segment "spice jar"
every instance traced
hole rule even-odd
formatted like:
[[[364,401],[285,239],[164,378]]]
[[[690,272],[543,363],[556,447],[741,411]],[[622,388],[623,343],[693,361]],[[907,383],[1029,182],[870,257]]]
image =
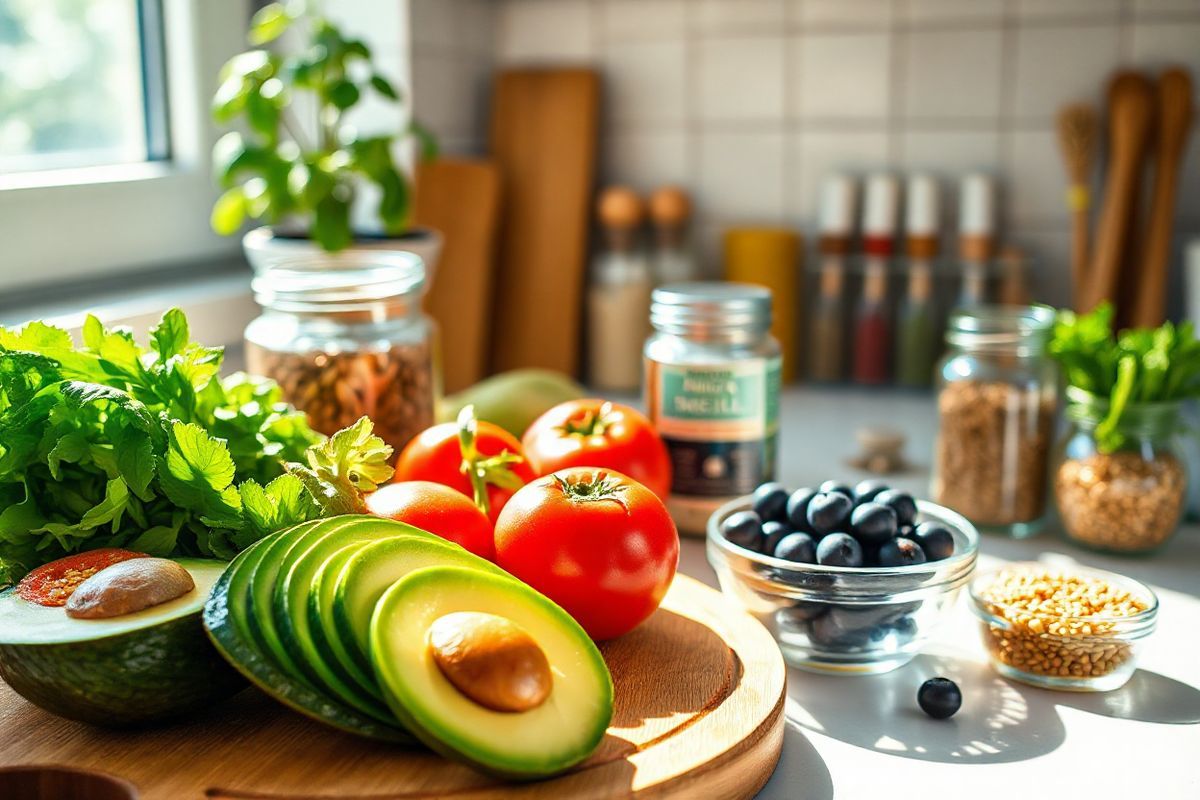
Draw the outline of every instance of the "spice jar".
[[[703,535],[708,516],[726,501],[749,493],[761,483],[773,479],[776,471],[781,358],[780,344],[771,336],[771,292],[764,288],[741,283],[676,283],[653,290],[650,320],[655,331],[645,343],[645,407],[671,454],[673,475],[668,507],[682,532]]]
[[[1064,529],[1071,538],[1090,547],[1121,553],[1145,552],[1161,546],[1175,532],[1181,517],[1187,494],[1188,476],[1182,449],[1181,403],[1175,402],[1128,404],[1114,424],[1104,422],[1109,413],[1109,400],[1069,386],[1066,414],[1071,427],[1058,448],[1054,475],[1055,497]]]
[[[247,369],[276,380],[286,400],[305,412],[313,429],[330,435],[365,415],[373,420],[376,434],[398,451],[418,433],[433,424],[436,381],[434,363],[435,324],[420,309],[426,281],[422,259],[408,252],[285,257],[256,267],[252,287],[256,301],[263,307],[263,314],[251,322],[245,330]]]
[[[1034,307],[980,306],[952,313],[946,335],[947,351],[938,368],[939,433],[936,444],[932,494],[935,502],[955,509],[979,527],[1021,536],[1033,535],[1041,526],[1046,508],[1048,462],[1057,398],[1057,368],[1044,352],[1054,317],[1051,309]]]

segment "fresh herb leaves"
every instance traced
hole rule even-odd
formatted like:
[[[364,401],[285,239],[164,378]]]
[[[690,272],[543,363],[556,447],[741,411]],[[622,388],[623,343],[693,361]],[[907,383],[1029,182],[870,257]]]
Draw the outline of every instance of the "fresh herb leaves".
[[[1107,302],[1084,316],[1061,310],[1057,316],[1049,351],[1062,367],[1069,384],[1108,402],[1108,414],[1095,431],[1101,450],[1110,451],[1120,445],[1119,422],[1131,405],[1175,401],[1200,395],[1200,344],[1190,321],[1177,326],[1169,322],[1156,329],[1125,330],[1114,336],[1112,331],[1113,309]]]
[[[100,547],[123,546],[156,555],[199,555],[228,558],[268,533],[313,518],[363,509],[362,495],[390,477],[390,448],[373,435],[367,418],[326,441],[308,427],[303,415],[285,402],[274,382],[241,374],[218,378],[223,352],[191,342],[186,316],[174,308],[149,333],[149,349],[141,347],[127,329],[110,329],[90,315],[83,327],[83,346],[78,348],[66,331],[36,321],[19,330],[0,329],[0,585],[35,566],[73,552]]]

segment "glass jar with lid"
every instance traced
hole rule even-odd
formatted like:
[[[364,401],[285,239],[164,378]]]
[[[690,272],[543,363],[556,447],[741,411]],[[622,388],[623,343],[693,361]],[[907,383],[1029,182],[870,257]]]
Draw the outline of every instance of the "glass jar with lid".
[[[1182,402],[1127,403],[1118,415],[1110,415],[1110,401],[1073,386],[1066,389],[1068,430],[1056,452],[1054,475],[1055,498],[1063,527],[1069,537],[1088,547],[1115,553],[1144,553],[1158,548],[1174,534],[1184,509],[1188,485],[1187,463],[1182,451]]]
[[[1049,307],[985,306],[957,310],[951,315],[946,334],[947,351],[937,369],[939,426],[935,449],[932,495],[935,502],[959,512],[978,527],[1020,537],[1035,534],[1044,522],[1048,490],[1048,464],[1057,403],[1058,367],[1045,353],[1055,314]]]
[[[438,388],[435,364],[435,323],[420,309],[426,283],[424,263],[414,254],[402,252],[359,252],[343,254],[291,255],[257,265],[251,289],[264,311],[245,330],[247,369],[277,381],[286,399],[305,412],[313,429],[329,435],[367,415],[373,420],[375,432],[397,451],[434,421],[434,403]]]
[[[708,516],[726,501],[753,491],[758,484],[774,479],[776,469],[781,363],[781,346],[770,334],[772,297],[768,289],[746,284],[697,282],[666,285],[653,290],[649,320],[654,330],[644,346],[646,410],[667,445],[674,471],[668,507],[682,532],[703,535]]]

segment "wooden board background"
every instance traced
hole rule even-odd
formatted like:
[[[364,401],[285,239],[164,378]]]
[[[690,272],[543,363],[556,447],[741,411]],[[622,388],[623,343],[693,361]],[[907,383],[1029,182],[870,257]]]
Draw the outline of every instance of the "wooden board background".
[[[555,798],[666,797],[743,798],[753,796],[771,775],[782,747],[786,669],[774,641],[759,623],[722,600],[719,593],[685,576],[678,576],[661,609],[641,628],[603,647],[616,687],[615,715],[606,737],[593,757],[570,773],[545,782],[512,785],[423,751],[406,750],[342,734],[287,710],[256,690],[248,690],[197,719],[144,731],[107,731],[57,718],[31,705],[0,683],[0,727],[6,744],[0,749],[0,797],[18,799],[16,778],[3,768],[49,765],[107,773],[138,787],[79,793],[85,800],[174,800],[206,797],[233,800],[275,800],[279,798],[473,798]],[[70,774],[53,776],[57,799]]]

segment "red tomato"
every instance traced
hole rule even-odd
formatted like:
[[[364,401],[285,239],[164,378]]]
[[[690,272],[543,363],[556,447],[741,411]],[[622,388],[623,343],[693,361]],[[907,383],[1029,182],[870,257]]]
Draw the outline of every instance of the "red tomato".
[[[72,555],[50,562],[33,570],[17,584],[17,594],[25,600],[44,606],[64,606],[79,584],[96,573],[111,565],[130,559],[148,557],[147,554],[116,548],[101,548]]]
[[[668,589],[678,565],[679,543],[676,528],[662,501],[645,486],[611,469],[571,468],[535,480],[515,494],[498,519],[495,534],[496,563],[565,608],[595,640],[611,639],[630,631],[655,611]]]
[[[526,456],[538,475],[546,475],[565,468],[578,466],[601,467],[622,473],[641,483],[665,501],[670,489],[672,469],[668,451],[649,419],[632,407],[599,399],[581,399],[564,402],[547,411],[533,423],[524,435],[522,442]]]
[[[455,489],[474,499],[473,483],[467,472],[474,471],[482,485],[486,486],[486,511],[491,521],[495,521],[504,505],[516,490],[537,476],[526,461],[520,442],[503,428],[485,421],[476,421],[469,406],[455,423],[446,423],[430,427],[408,443],[398,458],[394,478],[395,482],[420,480],[438,483]],[[468,424],[472,430],[466,434],[471,444],[464,446],[460,441],[460,433]]]
[[[366,497],[367,508],[372,514],[404,522],[458,544],[472,553],[491,560],[494,555],[492,524],[486,515],[467,497],[460,492],[443,485],[427,481],[410,481],[388,485]]]

